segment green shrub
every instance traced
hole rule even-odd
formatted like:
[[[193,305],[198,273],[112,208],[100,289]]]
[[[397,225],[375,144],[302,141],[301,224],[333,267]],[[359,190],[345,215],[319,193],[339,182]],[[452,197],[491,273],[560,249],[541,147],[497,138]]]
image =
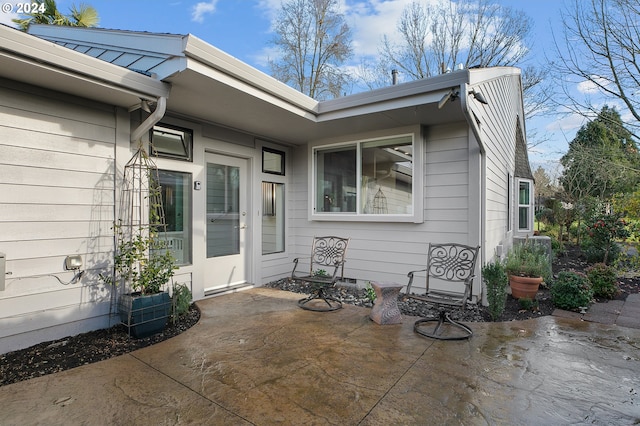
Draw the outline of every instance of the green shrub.
[[[499,319],[504,311],[505,307],[507,292],[508,278],[503,264],[499,261],[495,261],[486,265],[482,269],[482,277],[486,287],[489,313],[493,321],[495,321]]]
[[[555,306],[562,309],[571,310],[589,306],[592,302],[593,296],[593,292],[590,282],[586,275],[571,271],[563,271],[558,274],[558,278],[554,281],[550,289],[552,301]]]
[[[623,274],[630,274],[633,276],[637,276],[640,269],[640,256],[637,244],[625,244],[620,251],[619,255],[617,257],[614,262],[615,269],[619,272]]]
[[[563,254],[565,250],[564,247],[556,237],[552,236],[551,237],[551,245],[553,253],[556,258]]]
[[[618,245],[613,245],[609,247],[608,251],[603,248],[595,246],[591,240],[588,239],[583,243],[582,248],[583,252],[588,263],[603,263],[606,256],[609,260],[618,258],[620,254],[620,249]]]
[[[630,236],[630,232],[626,222],[623,218],[621,214],[603,214],[595,213],[587,224],[588,245],[586,246],[587,257],[593,256],[593,260],[607,264],[611,261],[616,258],[620,250],[615,241],[624,240]]]
[[[172,297],[173,301],[172,305],[173,307],[173,318],[187,313],[191,304],[192,298],[192,294],[188,286],[181,284],[176,284],[173,288],[173,293]]]
[[[586,273],[593,290],[594,296],[603,297],[609,299],[613,299],[619,290],[616,275],[616,271],[611,267],[603,263],[598,263],[587,269]]]
[[[366,287],[364,288],[364,292],[365,298],[369,300],[370,302],[374,302],[376,300],[377,296],[370,282],[368,282]]]
[[[537,299],[532,299],[528,297],[524,297],[517,300],[521,309],[529,311],[530,310],[537,310],[539,305],[539,304]]]

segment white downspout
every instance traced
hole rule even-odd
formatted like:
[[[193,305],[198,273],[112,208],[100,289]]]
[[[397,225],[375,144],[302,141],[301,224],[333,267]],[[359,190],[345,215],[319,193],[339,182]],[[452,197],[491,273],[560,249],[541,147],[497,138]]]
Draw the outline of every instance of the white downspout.
[[[162,119],[166,111],[166,104],[167,100],[166,97],[159,97],[157,100],[157,104],[155,109],[147,119],[131,133],[130,140],[133,143],[137,143],[146,132],[147,132],[156,124]]]

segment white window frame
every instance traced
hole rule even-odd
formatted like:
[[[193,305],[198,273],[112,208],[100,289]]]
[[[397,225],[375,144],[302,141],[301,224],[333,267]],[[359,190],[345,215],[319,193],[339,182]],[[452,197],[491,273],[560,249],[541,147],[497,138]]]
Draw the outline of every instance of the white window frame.
[[[192,192],[193,178],[193,174],[190,172],[175,170],[168,168],[162,167],[158,169],[158,176],[162,173],[175,173],[187,178],[184,194],[182,201],[181,207],[183,215],[183,230],[179,231],[161,231],[160,235],[167,239],[170,251],[183,252],[183,258],[176,257],[176,264],[179,266],[187,266],[193,264],[193,196]],[[186,237],[181,239],[181,234]],[[173,245],[179,243],[179,247]],[[164,191],[163,193],[163,203],[164,201]],[[165,213],[167,209],[165,206]],[[186,261],[183,259],[186,257]]]
[[[274,260],[287,258],[289,249],[288,248],[287,237],[289,234],[289,216],[288,211],[291,201],[288,193],[291,187],[287,173],[291,172],[290,153],[288,148],[262,140],[256,138],[257,148],[262,153],[263,149],[272,152],[282,153],[283,157],[283,173],[276,174],[263,171],[264,161],[261,153],[260,156],[259,167],[256,171],[260,177],[260,182],[265,182],[279,184],[283,185],[284,193],[284,208],[282,212],[284,226],[282,230],[284,242],[284,250],[270,253],[263,253],[262,241],[263,237],[262,221],[264,212],[262,210],[262,186],[260,183],[260,190],[256,192],[254,200],[259,207],[259,214],[260,230],[256,235],[259,240],[256,253],[264,259]]]
[[[517,203],[517,214],[516,212],[517,230],[520,232],[531,232],[533,229],[533,204],[534,196],[533,192],[534,188],[533,181],[529,179],[516,179],[517,187],[515,192]],[[528,203],[520,203],[520,187],[521,183],[526,183],[529,187],[529,198]],[[528,211],[527,216],[528,227],[520,227],[520,210],[525,207]]]
[[[309,160],[308,193],[308,208],[309,212],[308,219],[314,221],[374,222],[401,222],[424,223],[424,217],[424,138],[419,127],[390,130],[374,137],[366,137],[350,139],[344,138],[338,142],[323,143],[321,142],[311,145]],[[413,158],[412,163],[412,212],[407,214],[369,214],[359,213],[359,207],[356,208],[356,212],[316,212],[317,193],[316,176],[316,151],[347,146],[356,146],[356,183],[357,193],[356,206],[361,206],[360,200],[362,188],[361,151],[362,145],[367,142],[410,136],[412,141]]]

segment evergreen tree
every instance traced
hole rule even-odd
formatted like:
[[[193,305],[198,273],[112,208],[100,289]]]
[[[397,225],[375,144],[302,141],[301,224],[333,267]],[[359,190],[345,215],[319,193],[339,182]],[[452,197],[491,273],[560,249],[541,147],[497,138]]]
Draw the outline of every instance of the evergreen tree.
[[[613,108],[606,106],[601,110],[596,119],[582,126],[570,143],[568,152],[561,158],[561,163],[564,169],[560,181],[566,193],[575,201],[579,201],[588,196],[602,200],[609,200],[615,193],[633,191],[639,182],[640,156],[636,145],[631,134],[625,127],[618,112]]]

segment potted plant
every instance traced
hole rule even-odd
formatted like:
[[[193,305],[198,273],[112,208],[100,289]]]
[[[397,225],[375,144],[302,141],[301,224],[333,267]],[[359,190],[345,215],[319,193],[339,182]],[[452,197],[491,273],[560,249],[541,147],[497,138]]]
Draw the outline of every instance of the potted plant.
[[[145,337],[160,332],[166,325],[171,310],[171,299],[166,289],[167,284],[173,276],[177,267],[174,259],[166,244],[158,235],[158,231],[150,230],[145,233],[139,233],[131,239],[125,237],[121,227],[118,227],[118,245],[114,263],[114,268],[116,272],[116,282],[123,281],[130,287],[130,291],[120,295],[118,305],[121,322],[130,328],[131,334],[136,338]]]
[[[544,281],[548,281],[551,274],[550,260],[544,246],[532,243],[527,240],[519,244],[515,244],[508,254],[505,263],[505,267],[509,280],[512,296],[517,299],[524,298],[535,299],[540,284]]]
[[[120,285],[123,290],[118,300],[120,319],[134,337],[145,337],[161,331],[166,325],[171,309],[171,299],[167,290],[167,285],[173,276],[177,267],[161,231],[166,230],[160,186],[155,165],[149,158],[143,147],[139,146],[138,150],[125,167],[120,218],[114,229],[116,240],[113,275],[108,276],[100,275],[105,282],[115,285]]]

